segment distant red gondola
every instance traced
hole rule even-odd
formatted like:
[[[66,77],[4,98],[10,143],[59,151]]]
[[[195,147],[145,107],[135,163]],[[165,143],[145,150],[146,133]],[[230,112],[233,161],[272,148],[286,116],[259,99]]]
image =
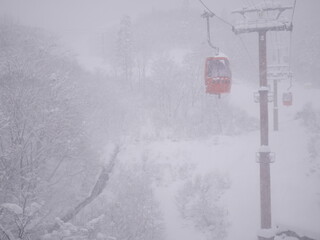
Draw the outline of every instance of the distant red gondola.
[[[215,94],[219,95],[223,93],[229,93],[231,88],[232,78],[229,61],[227,57],[221,56],[217,56],[213,57],[209,57],[206,59],[205,66],[205,78],[206,92],[210,94]]]
[[[282,96],[283,101],[283,105],[287,106],[291,106],[292,104],[292,97],[293,99],[292,94],[291,92],[285,92],[287,93],[283,93],[283,98]]]

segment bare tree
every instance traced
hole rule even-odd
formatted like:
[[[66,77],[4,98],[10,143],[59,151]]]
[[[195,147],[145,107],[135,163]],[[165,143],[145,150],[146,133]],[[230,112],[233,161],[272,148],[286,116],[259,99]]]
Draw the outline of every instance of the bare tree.
[[[205,235],[207,239],[225,239],[227,234],[228,221],[227,218],[227,213],[220,201],[221,198],[224,192],[228,187],[229,183],[226,179],[218,174],[211,173],[204,176],[197,176],[193,181],[187,181],[180,191],[177,196],[177,205],[182,217],[194,227]]]
[[[21,239],[26,239],[35,233],[46,217],[55,215],[51,212],[60,211],[63,206],[56,207],[56,200],[73,201],[70,197],[75,192],[83,190],[80,182],[76,185],[65,184],[71,180],[85,178],[84,170],[90,171],[90,167],[85,160],[97,157],[90,148],[79,109],[79,104],[75,82],[82,70],[68,58],[55,55],[54,51],[49,47],[51,42],[36,30],[16,25],[0,25],[1,36],[0,43],[3,47],[0,51],[0,97],[1,101],[0,110],[0,189],[1,193],[0,198],[1,213],[0,223],[2,227]]]
[[[68,211],[65,215],[61,217],[61,220],[65,223],[70,221],[71,220],[84,208],[99,196],[105,188],[109,179],[109,176],[111,172],[112,172],[116,162],[117,158],[118,155],[120,151],[119,146],[116,146],[110,158],[110,160],[108,166],[102,168],[102,169],[91,191],[90,195],[83,200],[76,206]],[[57,223],[53,226],[49,228],[49,233],[54,231],[58,229],[60,225]]]

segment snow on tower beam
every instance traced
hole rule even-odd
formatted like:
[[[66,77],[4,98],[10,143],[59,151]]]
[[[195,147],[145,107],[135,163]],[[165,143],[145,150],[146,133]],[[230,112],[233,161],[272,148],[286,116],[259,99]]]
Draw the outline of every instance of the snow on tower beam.
[[[244,20],[240,22],[235,26],[233,28],[234,33],[237,34],[255,32],[278,31],[292,31],[293,26],[292,23],[283,18],[284,19],[279,19],[280,15],[286,10],[294,8],[290,6],[284,6],[273,4],[269,6],[266,4],[260,6],[256,6],[252,8],[245,8],[238,10],[233,11],[232,13],[237,13],[241,14],[244,18]],[[263,13],[272,11],[278,11],[277,17],[269,18],[271,17],[265,18]],[[257,19],[253,20],[248,19],[246,16],[247,13],[254,13],[254,12],[258,13]]]
[[[256,21],[252,21],[244,22],[239,24],[233,28],[233,32],[236,34],[265,31],[292,31],[293,26],[291,23],[287,22],[282,22],[274,20],[273,21],[267,20],[260,20]]]
[[[279,10],[277,11],[282,12],[289,9],[290,9],[294,8],[290,6],[283,7],[279,6],[271,7],[257,7],[257,6],[253,8],[245,8],[237,10],[232,11],[232,13],[238,13],[242,15],[245,15],[247,13],[259,12],[268,11],[274,11]]]

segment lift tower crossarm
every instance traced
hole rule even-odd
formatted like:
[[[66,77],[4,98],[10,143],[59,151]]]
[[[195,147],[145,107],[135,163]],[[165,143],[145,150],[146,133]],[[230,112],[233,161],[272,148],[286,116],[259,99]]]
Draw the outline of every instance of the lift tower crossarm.
[[[265,31],[292,31],[293,27],[292,23],[286,22],[287,21],[282,22],[274,20],[275,21],[265,20],[262,20],[258,21],[247,21],[247,23],[243,23],[239,24],[233,28],[233,32],[236,34]]]
[[[286,10],[293,9],[293,7],[289,6],[281,6],[277,7],[262,7],[246,8],[235,10],[231,12],[234,13],[238,13],[242,15],[245,15],[247,13],[258,12],[277,11],[281,12],[281,13]]]
[[[285,19],[279,19],[280,15],[286,10],[293,9],[293,7],[289,6],[283,7],[279,6],[275,7],[273,6],[271,7],[249,8],[245,8],[238,10],[233,11],[232,13],[237,13],[241,14],[244,18],[244,20],[233,27],[233,32],[236,34],[265,31],[292,31],[293,27],[292,23]],[[254,20],[249,20],[246,16],[247,13],[251,13],[256,12],[260,14],[261,16],[265,12],[269,12],[271,11],[278,11],[278,12],[277,16],[273,19],[267,19],[259,17],[258,19]]]

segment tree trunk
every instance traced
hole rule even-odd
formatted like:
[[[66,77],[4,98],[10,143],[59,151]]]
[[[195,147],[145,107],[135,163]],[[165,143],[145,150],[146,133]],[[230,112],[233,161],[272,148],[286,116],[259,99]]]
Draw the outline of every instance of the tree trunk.
[[[114,150],[109,163],[108,166],[103,167],[97,180],[89,196],[82,201],[75,207],[69,210],[61,219],[65,223],[70,221],[72,219],[84,208],[100,195],[106,186],[109,179],[109,175],[112,171],[114,167],[117,157],[118,153],[120,152],[119,147],[120,146],[116,146]],[[50,233],[54,231],[59,229],[59,225],[60,224],[56,223],[51,227],[49,228],[48,232]]]
[[[3,240],[14,240],[14,238],[10,232],[10,231],[5,230],[3,226],[0,225],[0,239]]]

